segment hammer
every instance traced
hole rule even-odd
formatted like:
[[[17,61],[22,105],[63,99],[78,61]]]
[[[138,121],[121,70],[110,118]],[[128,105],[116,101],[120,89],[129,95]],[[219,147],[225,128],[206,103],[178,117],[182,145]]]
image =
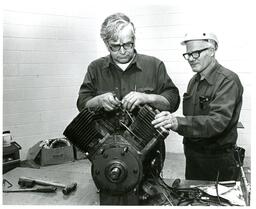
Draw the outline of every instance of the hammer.
[[[56,190],[57,188],[52,186],[49,186],[45,187],[40,187],[33,189],[26,189],[10,190],[3,190],[4,193],[8,193],[19,192],[38,192],[47,193],[51,193],[56,192]]]
[[[75,191],[77,187],[77,183],[72,183],[69,185],[65,185],[53,182],[52,182],[41,180],[25,177],[20,177],[18,183],[21,187],[30,188],[36,185],[53,186],[62,188],[62,191],[64,195],[67,195],[73,191]]]

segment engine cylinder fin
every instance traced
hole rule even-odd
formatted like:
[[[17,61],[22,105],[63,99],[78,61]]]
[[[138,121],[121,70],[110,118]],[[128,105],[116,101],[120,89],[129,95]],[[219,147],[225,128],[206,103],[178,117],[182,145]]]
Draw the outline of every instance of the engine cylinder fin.
[[[151,123],[154,119],[155,115],[151,108],[148,106],[146,105],[142,108],[141,108],[134,122],[131,127],[132,131],[144,141],[140,141],[139,139],[135,139],[138,144],[139,144],[140,148],[140,150],[144,147],[145,147],[148,142],[153,138],[155,133],[156,135],[156,130]]]
[[[92,143],[98,143],[96,139],[102,138],[102,136],[99,131],[95,128],[95,118],[97,118],[94,113],[88,110],[89,109],[84,109],[83,111],[79,113],[77,117],[73,120],[65,130],[63,134],[76,146],[81,150],[86,152],[92,150],[87,150],[88,146]]]

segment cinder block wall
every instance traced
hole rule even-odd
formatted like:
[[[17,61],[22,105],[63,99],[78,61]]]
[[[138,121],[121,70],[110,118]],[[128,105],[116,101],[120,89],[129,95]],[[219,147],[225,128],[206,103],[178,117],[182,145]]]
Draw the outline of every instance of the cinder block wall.
[[[248,157],[250,156],[251,120],[251,107],[250,103],[252,88],[251,78],[252,68],[249,63],[247,55],[240,52],[250,50],[248,35],[243,32],[249,30],[244,23],[248,18],[247,14],[243,17],[235,15],[242,5],[246,10],[249,5],[241,4],[229,9],[229,19],[227,15],[225,6],[212,5],[211,10],[215,11],[218,7],[218,15],[209,14],[209,6],[205,4],[198,6],[178,3],[160,4],[128,5],[124,7],[120,5],[103,5],[99,8],[98,4],[72,4],[71,0],[69,5],[55,7],[51,4],[47,5],[34,5],[20,7],[13,5],[7,5],[3,11],[3,130],[10,130],[15,140],[22,146],[21,158],[25,159],[28,149],[39,140],[61,137],[64,129],[77,113],[76,102],[78,91],[88,65],[92,60],[107,54],[105,47],[99,36],[100,26],[105,17],[115,12],[123,12],[130,16],[136,27],[136,48],[138,52],[158,57],[163,60],[172,79],[179,89],[181,97],[186,89],[187,83],[193,74],[190,68],[182,56],[185,49],[179,43],[186,32],[192,29],[199,28],[206,31],[213,31],[219,36],[220,46],[216,56],[220,63],[234,71],[239,75],[245,88],[243,108],[240,119],[245,128],[239,130],[239,137],[238,144],[246,148]],[[172,152],[182,153],[182,137],[175,133],[170,133],[170,136],[166,139],[167,151]],[[182,104],[175,114],[182,115]]]
[[[58,137],[62,137],[63,131],[67,125],[77,114],[76,105],[78,90],[89,62],[97,57],[96,37],[98,36],[98,26],[95,22],[95,17],[85,11],[85,15],[73,15],[61,9],[56,11],[52,11],[49,4],[49,10],[45,8],[12,8],[5,9],[3,13],[3,91],[3,130],[10,130],[15,139],[22,147],[21,154],[21,158],[25,158],[29,147],[30,147],[40,140]]]

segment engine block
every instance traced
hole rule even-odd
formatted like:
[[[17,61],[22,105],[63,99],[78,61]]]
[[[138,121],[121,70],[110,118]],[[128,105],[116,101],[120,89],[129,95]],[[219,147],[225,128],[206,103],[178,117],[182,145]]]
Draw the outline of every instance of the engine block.
[[[151,123],[158,111],[147,104],[137,108],[131,113],[121,108],[112,112],[108,112],[101,110],[95,110],[85,109],[77,115],[64,131],[64,135],[77,147],[82,151],[86,153],[92,164],[91,168],[91,172],[94,182],[100,193],[100,205],[139,205],[140,203],[142,190],[141,183],[145,177],[148,171],[156,161],[157,153],[161,152],[158,147],[168,135],[166,131],[154,128]]]

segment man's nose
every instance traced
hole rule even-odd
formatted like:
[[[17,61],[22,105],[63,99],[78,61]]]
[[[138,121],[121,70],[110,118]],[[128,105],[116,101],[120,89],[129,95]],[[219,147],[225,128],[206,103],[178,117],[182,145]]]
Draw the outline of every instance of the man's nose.
[[[123,46],[121,46],[119,51],[120,51],[121,54],[124,54],[125,52],[125,50]]]

